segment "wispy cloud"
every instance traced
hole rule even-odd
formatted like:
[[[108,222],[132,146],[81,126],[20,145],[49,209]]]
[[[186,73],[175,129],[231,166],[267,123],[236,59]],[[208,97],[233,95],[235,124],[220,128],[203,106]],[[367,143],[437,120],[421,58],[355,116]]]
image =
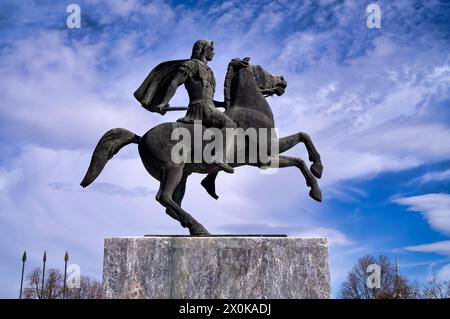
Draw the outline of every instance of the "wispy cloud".
[[[425,218],[432,228],[446,235],[450,235],[450,194],[426,194],[422,195],[394,199],[394,202],[399,204],[408,206],[408,210],[421,213],[424,218]]]
[[[450,264],[446,264],[448,265],[445,265],[439,270],[437,274],[437,278],[442,281],[450,281]]]
[[[439,182],[446,181],[450,180],[450,169],[446,169],[448,170],[430,172],[426,173],[421,176],[418,177],[411,180],[410,184],[415,184],[417,183],[422,184]]]
[[[450,240],[446,240],[448,241],[442,241],[429,244],[418,245],[412,246],[408,246],[404,248],[405,250],[417,252],[423,252],[436,253],[450,256]]]
[[[156,190],[151,190],[146,187],[135,187],[131,188],[123,187],[119,185],[108,183],[96,182],[88,189],[97,192],[107,195],[115,196],[115,195],[127,197],[138,197],[154,195],[156,194]],[[47,185],[55,190],[72,191],[82,191],[79,185],[75,185],[68,183],[53,182]]]
[[[450,235],[450,195],[446,194],[428,194],[424,195],[394,199],[396,203],[409,206],[408,210],[421,213],[430,225],[434,229],[446,235]],[[403,248],[404,250],[414,252],[433,253],[450,256],[450,240],[446,240],[433,243],[409,246]],[[439,278],[446,280],[450,278],[449,273],[449,264],[441,268],[438,273]]]

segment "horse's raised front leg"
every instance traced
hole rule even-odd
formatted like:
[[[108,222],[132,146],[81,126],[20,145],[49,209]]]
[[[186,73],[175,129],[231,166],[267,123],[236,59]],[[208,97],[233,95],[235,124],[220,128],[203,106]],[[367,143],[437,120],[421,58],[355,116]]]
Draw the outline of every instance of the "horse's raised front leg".
[[[285,137],[279,139],[279,152],[280,154],[290,149],[294,146],[301,142],[305,144],[308,153],[309,159],[313,163],[310,168],[311,173],[318,178],[321,178],[323,169],[323,166],[320,157],[320,155],[316,149],[309,135],[303,132],[300,132],[295,134]]]
[[[164,167],[161,175],[160,188],[155,199],[168,209],[165,211],[172,217],[179,221],[183,227],[189,228],[190,234],[196,236],[208,236],[209,234],[207,230],[187,212],[182,209],[174,199],[174,193],[183,178],[183,167]],[[176,197],[182,195],[179,192]]]
[[[286,167],[290,167],[294,166],[300,169],[306,181],[306,185],[310,187],[311,189],[309,193],[310,197],[317,201],[322,202],[322,196],[321,191],[318,185],[317,181],[311,173],[303,160],[299,158],[285,156],[279,155],[279,167],[281,168]]]

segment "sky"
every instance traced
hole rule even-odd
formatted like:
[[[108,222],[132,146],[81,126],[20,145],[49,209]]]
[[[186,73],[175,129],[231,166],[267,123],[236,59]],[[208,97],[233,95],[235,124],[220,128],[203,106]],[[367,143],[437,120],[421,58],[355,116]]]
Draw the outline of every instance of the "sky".
[[[40,266],[43,252],[47,251],[47,267],[63,268],[64,251],[69,251],[70,262],[80,265],[82,274],[101,280],[104,237],[152,234],[186,234],[186,230],[164,213],[164,209],[154,198],[159,184],[144,170],[135,145],[129,145],[110,161],[98,179],[86,190],[78,186],[88,166],[93,149],[104,132],[119,126],[140,135],[159,123],[176,120],[184,114],[173,112],[164,116],[146,111],[133,97],[133,93],[153,67],[163,61],[188,58],[194,41],[205,38],[214,40],[216,55],[210,63],[217,81],[216,100],[223,100],[223,82],[228,62],[235,57],[251,57],[251,63],[260,65],[273,74],[284,76],[289,84],[283,96],[268,98],[280,135],[285,136],[302,131],[309,134],[321,155],[325,170],[320,183],[324,202],[318,203],[309,198],[304,179],[296,168],[282,169],[267,175],[255,168],[241,167],[233,174],[219,174],[217,185],[219,200],[212,199],[200,186],[201,174],[189,178],[183,206],[212,233],[285,233],[291,236],[328,237],[332,293],[337,298],[340,286],[357,260],[364,255],[385,255],[398,262],[400,272],[411,280],[425,284],[434,272],[441,280],[450,280],[450,5],[444,1],[291,1],[146,1],[142,0],[16,1],[5,0],[0,3],[0,278],[0,298],[17,298],[19,293],[22,252],[27,251],[27,270]],[[366,7],[374,2],[381,8],[381,28],[368,28]],[[66,7],[72,3],[81,7],[81,28],[68,28]],[[308,160],[305,149],[301,143],[285,154]],[[181,87],[170,104],[187,105],[186,91]]]

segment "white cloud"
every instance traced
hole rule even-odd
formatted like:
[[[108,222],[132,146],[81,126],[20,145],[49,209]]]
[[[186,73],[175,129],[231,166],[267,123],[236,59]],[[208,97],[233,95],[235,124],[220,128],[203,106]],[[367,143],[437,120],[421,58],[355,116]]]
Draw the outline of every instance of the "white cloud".
[[[446,235],[450,235],[450,194],[427,194],[423,195],[393,199],[395,203],[408,206],[408,210],[418,212],[425,218],[432,228]],[[433,253],[450,256],[450,240],[446,240],[432,243],[404,247],[403,249],[407,251],[416,252]],[[442,278],[450,278],[449,265],[442,267],[438,274]]]
[[[444,125],[438,124],[411,124],[393,123],[393,125],[388,125],[380,127],[377,131],[373,130],[366,133],[361,134],[355,138],[351,147],[353,149],[368,151],[372,150],[386,156],[393,156],[397,159],[406,159],[415,160],[416,164],[437,162],[447,159],[450,155],[450,141],[446,138],[450,133],[450,128]]]
[[[446,264],[448,265],[445,265],[438,271],[437,276],[438,280],[443,281],[450,281],[450,264]]]
[[[112,14],[117,15],[122,17],[126,17],[133,13],[137,10],[141,8],[140,3],[138,0],[120,0],[116,1],[108,2],[104,3],[110,10]]]
[[[432,228],[446,235],[450,235],[450,195],[448,194],[432,193],[423,195],[408,197],[393,199],[396,203],[408,206],[408,210],[418,212],[425,218]]]
[[[446,169],[448,170],[430,172],[423,174],[423,175],[413,179],[410,183],[413,184],[417,183],[422,184],[445,181],[450,180],[450,169]]]
[[[91,147],[93,142],[92,137],[100,137],[107,129],[117,126],[133,127],[142,130],[144,122],[137,105],[127,96],[121,97],[105,93],[109,91],[108,86],[111,82],[98,72],[96,62],[101,54],[101,45],[66,44],[61,33],[49,32],[45,34],[39,34],[36,38],[24,40],[18,43],[16,49],[13,53],[2,58],[0,65],[1,74],[9,74],[0,80],[3,94],[0,110],[3,125],[1,131],[13,140],[26,140],[46,147],[67,148]]]
[[[437,253],[439,254],[446,255],[450,256],[450,240],[446,240],[448,241],[443,241],[427,244],[418,245],[405,247],[404,249],[408,251],[419,252]]]
[[[398,171],[416,166],[421,163],[417,159],[411,158],[400,158],[379,152],[367,150],[368,151],[355,151],[336,149],[322,149],[321,153],[323,160],[324,166],[327,171],[324,175],[322,182],[322,185],[331,184],[348,179],[363,177],[371,177],[383,172],[390,171]]]

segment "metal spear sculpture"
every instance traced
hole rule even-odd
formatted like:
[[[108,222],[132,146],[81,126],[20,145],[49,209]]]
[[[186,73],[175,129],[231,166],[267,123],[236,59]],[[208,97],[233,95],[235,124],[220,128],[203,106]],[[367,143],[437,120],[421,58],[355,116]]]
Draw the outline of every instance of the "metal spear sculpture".
[[[20,292],[19,299],[21,299],[22,295],[23,281],[24,273],[26,258],[27,258],[26,255],[26,251],[24,251],[22,258],[22,270],[21,277]]]
[[[67,250],[64,257],[65,266],[64,271],[64,275],[63,292],[63,299],[65,299],[66,286],[67,272],[67,263],[69,259],[69,254],[68,256]]]
[[[45,276],[45,269],[47,257],[46,255],[46,251],[44,251],[43,260],[43,269],[42,278],[41,295],[41,299],[44,299],[44,293],[43,295],[44,290]]]

